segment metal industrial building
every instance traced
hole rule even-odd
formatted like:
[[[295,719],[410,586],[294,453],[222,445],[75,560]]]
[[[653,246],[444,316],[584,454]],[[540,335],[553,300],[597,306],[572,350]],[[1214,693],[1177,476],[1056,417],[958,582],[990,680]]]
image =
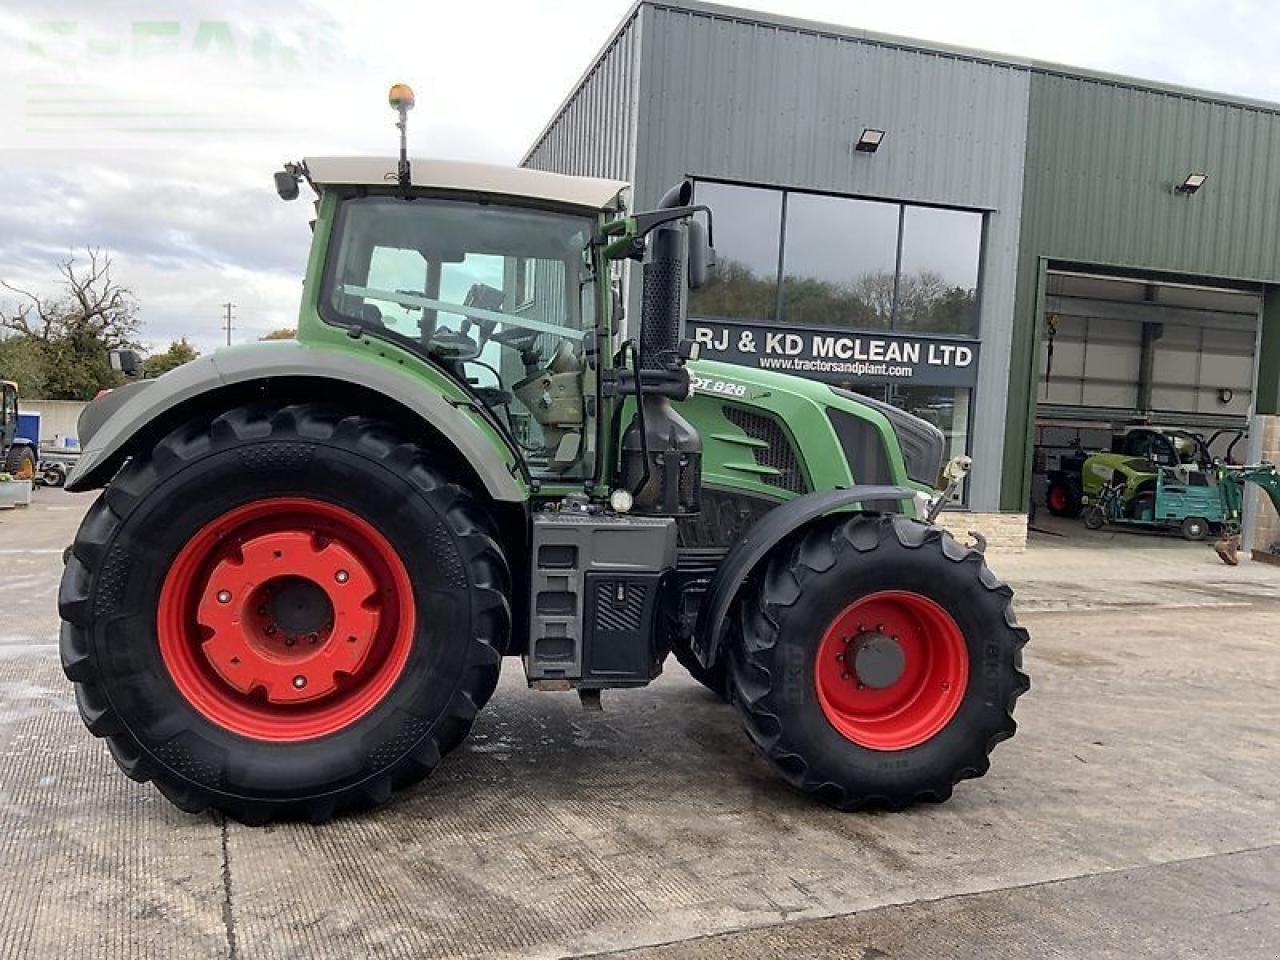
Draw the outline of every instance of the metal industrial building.
[[[1046,453],[1139,420],[1209,431],[1280,412],[1280,105],[686,0],[642,0],[634,5],[523,159],[534,168],[630,180],[637,210],[654,204],[669,185],[686,176],[696,178],[696,200],[712,205],[722,270],[691,302],[691,323],[712,354],[837,381],[919,412],[937,423],[976,460],[965,502],[973,512],[1027,512]],[[742,330],[800,332],[778,356],[745,355],[734,347]]]

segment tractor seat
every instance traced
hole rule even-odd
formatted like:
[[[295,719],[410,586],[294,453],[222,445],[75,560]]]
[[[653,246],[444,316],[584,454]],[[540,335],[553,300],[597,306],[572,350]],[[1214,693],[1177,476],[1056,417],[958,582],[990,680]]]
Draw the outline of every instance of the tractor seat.
[[[459,364],[476,359],[480,353],[480,349],[475,340],[464,333],[442,328],[436,330],[429,343],[429,350],[436,358],[446,363]]]

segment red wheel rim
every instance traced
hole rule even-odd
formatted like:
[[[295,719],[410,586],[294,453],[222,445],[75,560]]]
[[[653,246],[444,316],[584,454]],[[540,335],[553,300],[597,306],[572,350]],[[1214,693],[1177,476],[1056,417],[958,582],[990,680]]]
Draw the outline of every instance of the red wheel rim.
[[[969,669],[968,650],[956,621],[932,599],[907,591],[882,591],[865,596],[846,607],[832,622],[822,638],[815,663],[815,678],[819,701],[829,723],[847,739],[866,748],[887,751],[908,749],[927,741],[945,727],[955,715],[966,690]]]
[[[1067,498],[1065,490],[1059,486],[1054,486],[1049,489],[1048,501],[1050,508],[1056,511],[1061,511],[1066,508]]]
[[[393,546],[365,520],[335,504],[302,498],[269,498],[228,511],[198,531],[178,553],[162,585],[157,614],[157,636],[163,662],[183,697],[207,719],[237,734],[266,741],[295,741],[323,736],[344,729],[379,703],[399,679],[413,643],[414,613],[411,581]]]

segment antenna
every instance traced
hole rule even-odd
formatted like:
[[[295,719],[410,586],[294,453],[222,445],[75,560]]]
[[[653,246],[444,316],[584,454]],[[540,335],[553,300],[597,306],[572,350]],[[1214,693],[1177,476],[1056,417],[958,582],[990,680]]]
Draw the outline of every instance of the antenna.
[[[415,106],[415,98],[412,88],[406,84],[398,83],[391,87],[388,96],[388,102],[398,115],[396,126],[400,134],[400,149],[397,173],[397,179],[400,187],[407,192],[412,184],[411,170],[407,152],[407,112]]]

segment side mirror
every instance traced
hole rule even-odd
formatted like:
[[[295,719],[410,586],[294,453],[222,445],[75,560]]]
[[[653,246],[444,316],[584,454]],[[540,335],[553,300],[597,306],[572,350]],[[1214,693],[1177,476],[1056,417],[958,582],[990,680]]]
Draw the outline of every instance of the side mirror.
[[[294,172],[287,169],[282,169],[274,174],[275,189],[282,200],[291,201],[298,197],[300,191],[298,179]]]
[[[706,229],[698,219],[691,219],[687,225],[688,253],[687,257],[688,269],[688,286],[695,291],[705,285],[710,274],[716,266],[716,257],[714,249],[708,241]]]
[[[138,353],[131,349],[112,349],[109,353],[110,365],[113,371],[120,373],[129,378],[135,378],[141,373],[142,362]]]

